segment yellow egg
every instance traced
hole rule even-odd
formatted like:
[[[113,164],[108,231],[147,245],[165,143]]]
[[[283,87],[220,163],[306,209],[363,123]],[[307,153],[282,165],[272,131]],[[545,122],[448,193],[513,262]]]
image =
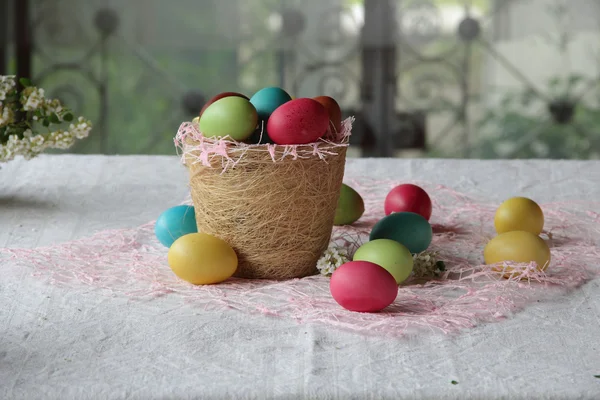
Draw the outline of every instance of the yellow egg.
[[[195,285],[212,284],[224,281],[233,275],[237,268],[238,264],[238,259],[236,253],[225,241],[210,235],[202,233],[192,233],[183,236],[176,240],[171,246],[168,253],[168,262],[172,270],[178,277]]]
[[[537,203],[530,199],[522,197],[513,197],[503,202],[497,210],[495,215],[494,222],[495,228],[498,234],[513,231],[526,231],[538,235],[542,232],[544,223],[544,216],[540,207]]]
[[[521,231],[511,231],[499,235],[491,240],[486,246],[484,250],[484,259],[486,264],[493,264],[505,262],[527,263],[535,261],[539,270],[545,270],[549,265],[551,258],[551,253],[549,248],[545,241],[540,237],[529,232]],[[496,270],[502,271],[504,267],[499,265]],[[507,267],[506,271],[511,272],[513,268]]]

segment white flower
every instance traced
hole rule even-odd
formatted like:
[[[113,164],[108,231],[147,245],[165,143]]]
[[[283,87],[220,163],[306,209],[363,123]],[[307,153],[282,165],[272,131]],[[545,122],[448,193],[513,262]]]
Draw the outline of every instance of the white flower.
[[[51,100],[46,100],[43,107],[47,114],[50,114],[55,113],[58,115],[63,109],[58,99],[53,99]]]
[[[66,132],[62,130],[58,130],[49,134],[48,139],[49,142],[48,147],[60,149],[67,149],[75,143],[75,139],[70,132]]]
[[[433,252],[421,252],[423,253],[413,254],[413,269],[412,276],[417,278],[437,276],[440,276],[445,269],[444,265],[438,258],[437,253]]]
[[[10,107],[4,107],[0,104],[0,127],[5,126],[13,122],[14,122],[14,117],[15,115],[13,111]]]
[[[14,76],[0,76],[0,101],[4,101],[6,99],[6,95],[14,89],[16,85],[16,77]]]
[[[39,108],[44,105],[44,90],[33,87],[26,87],[22,93],[21,102],[25,111],[33,111]]]
[[[70,125],[70,132],[74,137],[78,139],[82,139],[88,136],[92,128],[91,123],[90,121],[86,121],[83,117],[78,118],[78,123],[77,125],[73,124]]]
[[[345,249],[336,246],[335,244],[331,243],[328,248],[324,253],[317,263],[317,268],[322,275],[329,276],[338,268],[345,263],[349,261],[349,256]]]
[[[44,135],[35,135],[37,136],[33,136],[30,140],[30,146],[32,153],[36,154],[40,154],[41,153],[47,148],[48,148],[51,143],[47,141],[46,140]]]
[[[38,116],[30,114],[30,120],[15,124],[15,113],[18,108],[13,102],[8,106],[2,102],[9,93],[15,92],[16,80],[14,76],[0,76],[0,127],[5,127],[4,133],[8,136],[4,143],[0,143],[0,162],[5,162],[11,160],[20,155],[27,159],[34,157],[49,148],[67,149],[73,145],[76,139],[81,139],[88,136],[92,128],[92,123],[80,116],[75,124],[71,124],[68,132],[60,129],[50,133],[40,134],[30,128],[23,130],[33,122],[42,119]],[[46,118],[54,114],[58,117],[59,121],[63,121],[63,116],[67,114],[70,110],[65,110],[58,99],[46,100],[44,89],[29,86],[21,91],[19,99],[24,111],[41,111]],[[23,132],[18,136],[12,132]]]

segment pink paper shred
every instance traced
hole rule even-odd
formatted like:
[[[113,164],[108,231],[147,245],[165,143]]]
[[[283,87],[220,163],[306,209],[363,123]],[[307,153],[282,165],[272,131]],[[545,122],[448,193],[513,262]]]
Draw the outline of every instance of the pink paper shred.
[[[340,148],[348,146],[354,118],[350,117],[342,121],[342,128],[339,133],[330,128],[324,137],[315,143],[303,145],[278,145],[270,144],[266,145],[250,144],[234,141],[230,137],[218,138],[204,137],[200,131],[197,124],[192,122],[185,122],[181,124],[175,137],[174,143],[183,163],[201,164],[208,167],[214,166],[213,160],[219,161],[223,172],[230,168],[234,167],[245,157],[248,152],[268,152],[273,162],[277,162],[287,158],[293,159],[318,157],[323,160],[327,155],[337,155]]]
[[[546,219],[544,234],[551,246],[552,263],[545,273],[524,272],[525,279],[504,279],[482,263],[483,246],[494,236],[493,217],[497,205],[470,197],[443,186],[416,182],[432,194],[434,205],[432,220],[434,236],[430,249],[438,251],[448,270],[443,276],[427,281],[409,281],[401,286],[396,301],[382,312],[370,314],[349,312],[341,308],[330,295],[327,277],[317,276],[287,281],[259,281],[232,279],[218,285],[194,286],[178,279],[171,271],[167,263],[167,249],[159,244],[154,235],[152,222],[133,229],[103,231],[86,238],[49,247],[30,249],[0,248],[0,254],[13,260],[9,265],[31,268],[33,276],[53,284],[74,289],[94,288],[108,295],[145,299],[168,295],[174,295],[208,312],[229,309],[295,320],[299,323],[317,323],[367,334],[397,336],[428,330],[454,333],[480,324],[505,318],[535,301],[563,295],[600,275],[600,234],[600,204],[588,202],[567,202],[542,204]],[[352,250],[367,240],[370,229],[383,215],[383,198],[373,195],[375,188],[394,187],[397,182],[361,179],[349,182],[365,198],[366,212],[362,219],[352,227],[335,227],[332,240],[346,245]]]

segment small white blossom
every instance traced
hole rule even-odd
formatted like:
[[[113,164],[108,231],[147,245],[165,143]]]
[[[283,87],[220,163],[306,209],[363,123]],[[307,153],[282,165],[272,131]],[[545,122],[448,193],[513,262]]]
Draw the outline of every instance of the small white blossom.
[[[43,107],[47,114],[50,114],[55,113],[60,116],[60,113],[63,109],[58,99],[54,99],[50,100],[46,100]]]
[[[412,277],[419,278],[436,276],[436,277],[441,275],[445,268],[443,264],[439,259],[437,253],[433,252],[421,252],[423,253],[413,254],[413,268]]]
[[[0,105],[0,127],[2,127],[10,124],[14,122],[14,115],[15,117],[14,111],[10,108],[9,107]]]
[[[324,253],[317,263],[317,268],[322,275],[329,276],[338,268],[345,263],[349,261],[349,257],[346,250],[331,243],[328,248]]]
[[[21,98],[21,102],[25,111],[34,111],[43,106],[44,102],[44,89],[40,89],[33,87],[28,87],[23,90]]]
[[[12,91],[13,91],[16,85],[16,77],[14,76],[0,76],[0,101],[4,101],[6,99],[6,95]]]
[[[71,124],[70,127],[70,132],[74,137],[78,139],[82,139],[88,136],[90,131],[91,131],[91,122],[89,121],[85,121],[85,119],[81,118],[80,117],[78,125]]]

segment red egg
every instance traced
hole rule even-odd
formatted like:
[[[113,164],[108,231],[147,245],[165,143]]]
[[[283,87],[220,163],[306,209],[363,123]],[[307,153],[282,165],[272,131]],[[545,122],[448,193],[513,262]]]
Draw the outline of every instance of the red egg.
[[[340,132],[341,130],[342,114],[341,109],[339,105],[336,100],[331,97],[327,96],[318,96],[313,99],[318,102],[324,106],[328,112],[330,120],[334,127],[336,132]]]
[[[208,106],[209,106],[213,103],[225,97],[235,96],[244,98],[248,101],[250,99],[246,96],[242,94],[235,92],[224,92],[215,96],[208,101],[202,108],[199,114],[199,116],[203,116],[202,115]]]
[[[410,212],[418,214],[428,220],[430,219],[432,211],[432,203],[429,196],[421,187],[411,184],[402,184],[391,190],[386,197],[384,206],[386,215],[389,215],[394,212]]]
[[[335,301],[344,308],[351,311],[362,312],[376,312],[381,310],[393,303],[397,296],[398,290],[398,286],[393,276],[385,269],[375,263],[364,261],[353,261],[344,264],[333,272],[330,282],[330,291]]]
[[[281,145],[306,144],[315,142],[325,134],[329,125],[329,114],[323,105],[313,99],[305,98],[302,98],[289,101],[278,107],[271,115],[267,123],[267,131],[270,138],[277,144]]]

